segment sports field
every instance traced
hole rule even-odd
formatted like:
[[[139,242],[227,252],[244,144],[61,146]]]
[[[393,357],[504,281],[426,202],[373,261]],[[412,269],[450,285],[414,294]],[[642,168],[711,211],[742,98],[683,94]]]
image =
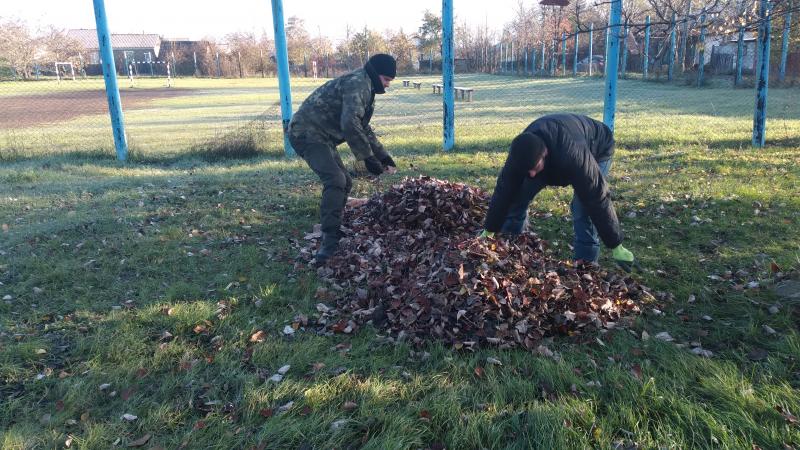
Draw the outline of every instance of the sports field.
[[[0,105],[27,103],[44,111],[19,125],[3,119],[0,126],[0,448],[76,448],[373,448],[668,448],[800,448],[800,293],[800,92],[797,88],[770,89],[767,148],[750,148],[754,98],[752,89],[698,88],[628,80],[620,81],[616,128],[618,146],[610,181],[629,247],[645,268],[638,281],[670,296],[638,317],[631,328],[576,339],[561,337],[544,342],[560,359],[520,350],[481,349],[473,353],[433,344],[420,349],[387,343],[370,328],[330,337],[300,329],[289,337],[282,331],[299,314],[316,314],[318,280],[314,271],[296,264],[296,244],[316,224],[320,185],[303,162],[284,158],[275,79],[223,80],[177,79],[168,92],[163,80],[139,80],[133,89],[121,79],[132,161],[116,162],[108,122],[89,90],[102,97],[102,81],[0,84]],[[475,101],[456,104],[456,150],[441,152],[441,95],[432,94],[428,77],[419,91],[395,82],[390,93],[379,97],[373,125],[398,164],[399,173],[376,182],[357,180],[354,194],[366,197],[407,176],[426,175],[492,189],[511,137],[538,115],[568,110],[602,117],[602,79],[528,79],[483,75],[458,75],[455,84],[475,88]],[[532,225],[561,258],[570,258],[569,189],[547,189],[535,199]],[[323,80],[292,80],[295,107]],[[64,99],[73,95],[86,103],[63,115],[44,98]],[[285,364],[291,366],[280,384],[266,380]],[[698,344],[712,353],[705,358],[691,352]],[[606,249],[600,262],[611,269]],[[666,331],[672,342],[654,337]]]

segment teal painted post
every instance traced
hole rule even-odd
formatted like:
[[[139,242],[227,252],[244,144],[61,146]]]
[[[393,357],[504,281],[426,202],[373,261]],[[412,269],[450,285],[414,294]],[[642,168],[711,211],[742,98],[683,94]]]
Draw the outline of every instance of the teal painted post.
[[[588,63],[588,75],[592,77],[593,65],[593,23],[590,24],[589,38],[589,42]]]
[[[541,56],[542,54],[541,61],[541,70],[543,76],[545,74],[546,64],[546,55],[545,51],[546,45],[543,39],[542,44],[542,49]]]
[[[604,122],[610,129],[613,133],[614,130],[615,118],[618,66],[619,57],[620,23],[622,12],[622,0],[612,0],[611,4],[610,25],[608,31],[609,37],[608,61],[612,61],[612,64],[606,64],[605,96],[604,97]]]
[[[765,133],[768,93],[769,63],[770,59],[770,21],[769,0],[760,0],[759,17],[761,21],[759,32],[758,47],[759,58],[756,89],[756,95],[752,143],[754,147],[762,148],[765,144]]]
[[[650,33],[650,16],[646,16],[645,25],[645,36],[643,52],[643,62],[642,60],[643,68],[643,79],[648,79],[649,59]]]
[[[704,12],[701,16],[701,31],[699,41],[700,50],[699,48],[698,70],[697,85],[698,87],[702,86],[704,81],[703,76],[704,78],[705,55],[705,46],[706,26],[705,24],[706,16]]]
[[[792,14],[792,9],[793,5],[791,1],[788,4],[788,10],[784,16],[784,27],[782,37],[782,44],[778,78],[779,82],[783,83],[785,80],[788,51],[789,47],[790,33]]]
[[[566,76],[566,68],[567,56],[566,52],[567,42],[566,33],[562,31],[562,40],[561,38],[562,44],[562,59],[561,57],[562,61],[561,63],[562,67],[562,76]]]
[[[284,149],[287,157],[292,157],[296,154],[288,138],[289,124],[292,117],[292,105],[288,54],[284,22],[284,18],[282,0],[271,0],[277,64],[282,120],[282,125],[284,137]]]
[[[742,81],[742,74],[744,39],[744,26],[740,26],[739,28],[737,48],[737,60],[736,65],[735,86],[739,86]]]
[[[678,61],[680,65],[681,73],[685,71],[686,47],[687,47],[689,27],[689,23],[691,12],[691,0],[689,0],[687,6],[687,13],[684,19],[682,32],[680,46],[678,54]]]
[[[574,47],[573,70],[573,77],[577,77],[577,68],[579,60],[579,34],[577,26],[575,30],[574,41]]]
[[[676,40],[676,15],[677,14],[673,13],[671,21],[670,43],[668,61],[668,73],[667,80],[672,81],[673,79],[675,62]]]
[[[620,70],[622,78],[625,78],[626,74],[627,65],[628,47],[628,39],[629,27],[627,19],[626,20],[624,27],[623,37],[622,50],[621,68]]]
[[[127,158],[128,148],[121,102],[117,81],[116,67],[112,49],[111,39],[104,2],[104,0],[93,0],[101,62],[108,104],[117,159],[124,162]]]
[[[442,28],[443,36],[441,52],[442,58],[442,79],[443,101],[443,151],[451,150],[454,146],[455,129],[454,124],[454,60],[453,27],[453,0],[442,0]]]

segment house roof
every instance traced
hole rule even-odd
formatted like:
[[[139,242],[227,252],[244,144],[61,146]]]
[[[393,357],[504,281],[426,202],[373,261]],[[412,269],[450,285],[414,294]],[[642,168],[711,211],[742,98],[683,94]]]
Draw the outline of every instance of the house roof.
[[[159,46],[161,38],[156,34],[123,34],[111,33],[111,44],[113,48],[118,49],[124,48],[129,49],[133,48],[138,49],[153,49]],[[67,31],[67,36],[79,42],[88,50],[92,50],[100,48],[99,47],[96,29],[73,29]]]

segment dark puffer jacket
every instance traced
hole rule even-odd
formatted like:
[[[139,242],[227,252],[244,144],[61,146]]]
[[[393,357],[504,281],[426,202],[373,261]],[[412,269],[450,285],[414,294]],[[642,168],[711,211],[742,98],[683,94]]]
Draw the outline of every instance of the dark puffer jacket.
[[[613,135],[609,128],[603,123],[582,115],[572,114],[554,114],[541,117],[530,124],[524,131],[537,135],[545,142],[548,152],[544,168],[536,177],[541,179],[545,185],[558,186],[572,186],[577,196],[585,207],[602,240],[607,247],[614,248],[622,242],[623,236],[611,198],[608,186],[600,171],[598,163],[610,159],[614,152],[614,142]],[[508,158],[498,178],[485,223],[485,230],[495,232],[501,229],[513,201],[528,173],[514,166]]]

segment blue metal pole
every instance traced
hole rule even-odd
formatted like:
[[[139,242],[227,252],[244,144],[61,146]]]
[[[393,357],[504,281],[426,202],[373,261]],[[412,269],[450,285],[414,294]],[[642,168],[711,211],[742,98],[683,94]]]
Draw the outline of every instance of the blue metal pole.
[[[588,66],[588,75],[592,77],[593,55],[593,23],[590,23],[589,39],[589,43]]]
[[[430,51],[429,68],[429,73],[432,74],[433,72],[433,50],[432,47]]]
[[[604,107],[604,123],[614,132],[617,86],[618,64],[619,59],[620,21],[622,13],[622,0],[612,0],[611,4],[610,25],[608,31],[609,40],[608,57],[608,61],[614,62],[606,65],[606,72]]]
[[[629,27],[627,19],[626,20],[624,27],[622,49],[621,72],[621,77],[625,78],[627,66],[628,46],[628,39]]]
[[[528,74],[528,49],[526,46],[524,56],[524,75],[527,76]]]
[[[510,62],[511,66],[511,72],[512,74],[516,74],[516,69],[517,69],[515,49],[514,41],[512,41],[511,44],[511,52],[510,56],[511,56]]]
[[[543,76],[546,68],[546,50],[545,52],[546,45],[544,39],[542,42],[542,52],[541,69]]]
[[[566,50],[567,42],[566,33],[562,31],[562,76],[566,76]]]
[[[678,57],[681,69],[682,74],[685,70],[686,49],[688,40],[689,24],[690,17],[691,13],[691,0],[689,0],[687,6],[687,13],[684,19],[683,27]]]
[[[555,38],[554,38],[551,44],[552,46],[551,51],[550,72],[550,76],[553,77],[556,75],[557,59],[557,42]]]
[[[704,54],[705,50],[705,42],[706,28],[705,24],[706,16],[704,12],[701,16],[701,30],[699,42],[700,49],[699,50],[698,71],[697,86],[700,87],[703,83],[705,60]]]
[[[443,36],[442,47],[443,105],[443,148],[446,152],[454,147],[454,137],[455,133],[454,120],[454,58],[453,27],[453,0],[442,0],[442,26]]]
[[[782,38],[781,58],[780,61],[778,79],[782,84],[785,80],[787,59],[789,44],[792,10],[793,5],[791,1],[788,4],[788,11],[784,16],[784,26]]]
[[[274,34],[277,64],[283,129],[284,135],[284,146],[286,157],[293,157],[295,152],[290,143],[288,137],[288,129],[292,116],[292,105],[288,54],[284,23],[284,18],[282,0],[271,0],[272,6]]]
[[[573,77],[577,77],[577,68],[579,60],[579,32],[576,26],[575,30],[574,41],[574,48],[573,71]]]
[[[112,127],[117,159],[124,162],[127,158],[128,148],[123,115],[116,75],[116,68],[111,41],[111,35],[109,30],[105,8],[104,0],[93,0],[102,67]]]
[[[669,54],[668,59],[668,81],[672,81],[674,72],[675,59],[676,43],[676,15],[677,14],[673,13],[671,21],[670,46]]]
[[[605,59],[604,66],[604,76],[608,77],[608,67],[610,63],[609,47],[610,31],[610,17],[608,26],[605,31],[605,38],[604,61]],[[615,62],[615,66],[618,64]]]
[[[770,54],[770,21],[769,0],[760,0],[760,8],[759,15],[762,22],[760,27],[758,43],[759,47],[759,58],[758,77],[756,87],[756,96],[752,142],[753,146],[761,148],[765,145],[765,131],[767,109],[769,68]]]
[[[737,60],[736,65],[735,86],[741,85],[742,77],[743,51],[744,43],[744,26],[740,26],[739,28],[737,48]]]
[[[535,47],[532,47],[531,52],[531,75],[535,77],[536,69],[536,52]]]
[[[646,16],[645,25],[645,38],[643,52],[643,79],[648,79],[649,59],[650,33],[650,16]]]

